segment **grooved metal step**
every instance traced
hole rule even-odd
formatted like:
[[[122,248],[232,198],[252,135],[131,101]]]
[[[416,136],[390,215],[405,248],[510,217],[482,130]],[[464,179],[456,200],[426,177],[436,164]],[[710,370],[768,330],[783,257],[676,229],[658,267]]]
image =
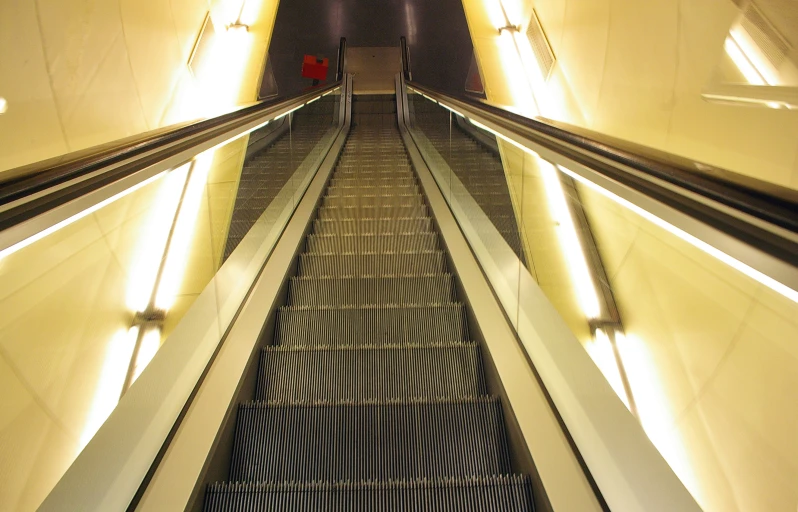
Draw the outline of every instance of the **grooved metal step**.
[[[380,156],[379,160],[368,161],[360,159],[354,159],[350,160],[351,164],[347,165],[346,160],[342,158],[340,162],[340,166],[336,169],[336,177],[341,178],[359,176],[369,174],[378,177],[382,175],[393,177],[413,177],[414,175],[409,166],[402,166],[394,164],[384,164],[385,159],[391,159],[390,155]]]
[[[424,232],[432,232],[433,225],[431,217],[382,217],[380,218],[338,219],[321,219],[314,221],[314,233],[318,235],[325,234],[338,234],[342,235],[357,234],[402,234]]]
[[[439,345],[412,345],[362,348],[270,347],[262,350],[256,399],[291,402],[339,402],[343,401],[454,398],[482,396],[486,394],[481,357],[478,347],[471,342]]]
[[[455,301],[454,279],[449,273],[440,275],[413,276],[347,277],[330,277],[316,278],[296,277],[289,280],[288,297],[289,303],[296,306],[361,306],[373,304],[438,304]]]
[[[429,216],[426,205],[414,205],[412,206],[396,206],[348,207],[323,207],[319,209],[318,216],[319,219],[352,219],[365,218],[388,217],[398,218],[409,217],[425,217]]]
[[[237,483],[209,485],[204,505],[208,512],[261,511],[511,511],[526,512],[534,509],[528,477],[512,474],[500,400],[488,396],[480,347],[469,340],[465,307],[456,301],[455,279],[447,271],[447,261],[395,124],[395,104],[379,96],[356,96],[352,102],[365,110],[353,113],[353,126],[297,263],[297,275],[287,282],[286,306],[277,311],[273,345],[261,350],[254,401],[238,407],[229,477]],[[495,219],[501,217],[501,196],[487,197],[496,188],[486,185],[482,204]],[[260,200],[261,190],[251,190],[252,201]]]
[[[391,195],[364,195],[364,194],[345,196],[325,196],[322,201],[322,207],[361,207],[366,206],[373,207],[378,206],[382,207],[391,206],[413,206],[425,204],[419,194],[411,194],[401,195],[396,193]]]
[[[513,512],[532,511],[534,507],[529,478],[524,475],[493,475],[484,477],[408,480],[384,482],[364,482],[246,483],[214,484],[208,487],[205,500],[207,512],[228,512],[234,510],[245,510],[253,512],[275,512],[289,510],[328,512],[398,511],[415,512]]]
[[[387,175],[383,177],[376,178],[372,177],[340,177],[334,174],[330,181],[330,187],[353,187],[362,186],[381,187],[404,186],[416,186],[416,180],[413,175],[400,177],[393,175]]]
[[[341,277],[348,276],[354,277],[421,274],[437,274],[446,272],[446,261],[443,251],[428,251],[426,252],[400,253],[381,253],[340,254],[308,253],[299,255],[299,275],[310,277],[337,276]]]
[[[356,254],[382,252],[400,253],[430,251],[439,249],[437,233],[382,234],[341,235],[312,234],[307,237],[306,251],[322,253],[351,253]]]
[[[387,305],[356,308],[311,308],[283,307],[278,311],[275,344],[287,346],[319,345],[324,346],[373,346],[394,345],[410,343],[427,344],[468,339],[468,334],[464,305],[457,303],[428,306],[403,306]]]
[[[368,196],[389,197],[395,195],[419,195],[420,191],[418,185],[381,185],[339,185],[327,187],[326,197],[341,197],[361,195]]]
[[[231,479],[236,481],[297,480],[301,481],[398,479],[485,476],[508,473],[510,465],[500,405],[496,398],[468,398],[470,399],[337,404],[274,404],[255,402],[241,405],[238,412],[234,452],[231,467]]]

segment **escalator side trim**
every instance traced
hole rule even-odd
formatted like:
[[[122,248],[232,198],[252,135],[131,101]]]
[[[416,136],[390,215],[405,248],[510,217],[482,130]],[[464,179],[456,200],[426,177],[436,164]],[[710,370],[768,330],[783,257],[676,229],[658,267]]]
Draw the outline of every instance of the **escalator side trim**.
[[[442,239],[472,310],[477,324],[485,339],[485,344],[493,359],[512,409],[539,474],[545,485],[546,496],[541,498],[548,501],[552,510],[568,510],[601,511],[603,508],[582,468],[562,427],[555,411],[550,404],[544,388],[538,381],[533,368],[517,339],[515,333],[460,228],[425,161],[405,125],[400,125],[400,132],[428,202]]]
[[[209,356],[206,351],[197,351],[203,371],[186,384],[193,387],[189,393],[183,395],[184,384],[178,391],[179,396],[159,396],[158,375],[148,375],[148,371],[158,360],[167,345],[158,353],[121,403],[53,489],[39,509],[45,511],[100,511],[136,508],[142,487],[149,478],[159,476],[160,463],[171,451],[170,440],[180,433],[182,422],[215,359],[220,355],[234,327],[233,323],[251,302],[258,285],[268,281],[267,266],[278,250],[280,236],[298,221],[298,209],[311,199],[314,190],[320,201],[317,179],[327,180],[332,169],[329,161],[335,162],[346,138],[349,119],[347,96],[347,88],[342,88],[342,102],[348,108],[342,109],[337,126],[332,127],[334,137],[319,158],[323,160],[310,169],[312,176],[283,228],[279,228],[276,244],[267,249],[264,255],[253,262],[257,269],[242,301],[236,305],[230,304],[214,319],[222,333],[218,334],[207,332],[204,336],[221,336],[213,341],[215,349]],[[130,402],[131,395],[138,395],[142,400]],[[211,289],[210,300],[216,300],[216,292]],[[172,510],[176,508],[165,505],[158,510]],[[152,405],[157,400],[157,408],[142,409]],[[194,344],[199,345],[206,340],[196,340]],[[173,413],[175,406],[180,408],[179,413]],[[169,430],[162,434],[164,423]],[[228,282],[221,285],[229,287],[234,283]],[[206,287],[200,297],[210,290]],[[103,441],[95,443],[101,435]]]
[[[276,308],[287,273],[301,248],[301,244],[311,226],[314,215],[346,140],[351,124],[351,76],[347,76],[344,99],[347,103],[340,131],[312,181],[306,190],[257,280],[248,299],[239,312],[235,322],[231,325],[219,350],[209,365],[202,381],[198,383],[192,400],[186,406],[180,422],[174,428],[174,435],[163,453],[151,480],[147,484],[135,509],[142,511],[185,510],[201,491],[201,481],[226,420],[238,408],[233,399],[241,385],[245,367],[253,352],[257,351],[263,324],[264,312]]]
[[[508,380],[502,377],[510,402],[520,404],[513,412],[527,414],[531,401],[530,393],[535,391],[549,396],[556,411],[543,411],[527,423],[519,417],[519,426],[529,428],[530,450],[554,510],[588,510],[572,504],[577,492],[593,492],[589,487],[574,485],[580,479],[574,470],[579,469],[582,481],[592,477],[610,510],[672,511],[701,512],[699,506],[648,438],[640,425],[624,406],[557,311],[529,274],[519,272],[520,288],[524,290],[525,300],[509,308],[515,313],[517,307],[522,334],[512,327],[503,313],[508,306],[495,296],[489,272],[477,260],[477,252],[465,238],[466,227],[459,224],[441,191],[442,184],[433,175],[407,127],[400,127],[417,173],[454,264],[478,321],[498,308],[507,329],[511,330],[517,353],[508,343],[498,352],[491,351],[500,374],[503,365],[517,364],[513,357],[523,361],[528,370],[539,375],[543,390],[530,383],[522,390],[515,374]],[[586,478],[569,446],[574,467],[559,467],[563,461],[551,456],[552,444],[540,441],[552,439],[541,431],[540,419],[551,414],[559,416],[590,473]],[[487,323],[482,328],[489,349],[504,332]],[[456,193],[451,201],[459,202]],[[560,458],[567,447],[562,446]]]

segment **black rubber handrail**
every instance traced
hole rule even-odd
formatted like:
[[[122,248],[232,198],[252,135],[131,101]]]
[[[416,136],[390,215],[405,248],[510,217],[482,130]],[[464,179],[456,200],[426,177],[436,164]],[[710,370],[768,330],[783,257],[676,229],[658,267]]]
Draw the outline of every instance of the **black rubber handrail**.
[[[737,173],[565,123],[541,118],[530,119],[466,96],[457,97],[414,82],[408,82],[408,86],[438,101],[442,101],[461,111],[467,118],[470,109],[506,130],[587,165],[598,172],[658,199],[672,194],[663,190],[656,191],[654,184],[631,174],[619,165],[631,168],[765,221],[798,234],[798,191],[746,176]]]
[[[410,58],[409,47],[406,40],[406,36],[400,36],[400,48],[401,56],[402,72],[405,79],[408,82],[412,80],[412,73],[410,65]]]
[[[190,139],[194,145],[209,140],[225,131],[237,128],[257,117],[276,113],[288,106],[306,102],[340,86],[341,82],[337,81],[290,97],[264,101],[209,119],[172,126],[75,152],[0,173],[0,205],[11,202],[98,171],[113,164],[134,158],[148,152],[154,152],[139,164],[126,165],[124,173],[116,173],[116,179],[121,179],[147,166],[171,153],[167,147]],[[106,185],[108,180],[98,179],[98,186]],[[84,188],[83,193],[89,192]]]
[[[342,80],[345,72],[346,62],[347,43],[345,37],[341,37],[340,39],[337,59],[336,72],[336,80]]]

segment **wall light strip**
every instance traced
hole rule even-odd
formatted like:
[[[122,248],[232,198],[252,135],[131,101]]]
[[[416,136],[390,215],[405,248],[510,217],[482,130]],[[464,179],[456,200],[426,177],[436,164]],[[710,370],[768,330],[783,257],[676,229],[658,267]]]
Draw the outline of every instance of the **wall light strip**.
[[[576,173],[562,166],[557,165],[561,171],[626,208],[631,210],[657,225],[686,241],[771,289],[795,302],[798,302],[798,292],[774,279],[673,225],[629,201],[620,197]],[[482,124],[469,118],[470,122],[521,149],[533,155],[538,155],[534,151]],[[546,161],[541,158],[542,163]]]
[[[756,71],[762,78],[767,85],[778,85],[779,79],[778,71],[768,62],[766,57],[756,42],[751,37],[747,30],[738,25],[732,28],[729,34],[748,61],[756,70]]]
[[[143,181],[128,188],[121,192],[59,222],[39,232],[0,251],[0,260],[67,226],[85,217],[127,195],[149,184],[163,176],[167,171],[163,171]]]
[[[601,314],[601,308],[591,271],[588,265],[586,256],[577,234],[575,225],[555,166],[542,158],[534,151],[474,120],[469,118],[470,123],[493,134],[537,159],[540,167],[552,218],[559,223],[558,235],[563,253],[568,261],[568,269],[582,309],[588,319],[597,319]]]
[[[139,331],[139,326],[134,326],[126,330],[119,330],[113,337],[108,345],[99,380],[95,388],[95,392],[85,425],[79,439],[78,448],[78,454],[91,439],[113,410],[118,402],[125,378],[125,370],[129,364]]]
[[[594,339],[586,344],[586,350],[605,377],[617,395],[628,409],[632,410],[629,397],[628,392],[621,375],[621,371],[616,357],[615,350],[607,332],[600,328],[596,329]]]
[[[724,44],[724,49],[735,65],[749,83],[753,85],[766,85],[765,79],[757,70],[745,55],[737,42],[733,37],[728,37]]]
[[[532,154],[538,159],[552,218],[556,223],[558,236],[563,253],[568,263],[568,270],[571,276],[573,286],[577,291],[578,300],[583,312],[588,319],[595,319],[602,315],[598,297],[584,251],[579,239],[573,219],[565,195],[557,168],[534,153]]]
[[[298,110],[306,105],[306,103],[305,103],[289,110],[286,112],[274,118],[274,120],[278,120]]]
[[[211,150],[198,155],[195,159],[194,167],[187,179],[182,200],[174,221],[174,228],[168,245],[163,256],[165,261],[163,270],[159,277],[159,282],[154,284],[157,288],[155,295],[155,308],[166,311],[172,307],[183,280],[188,262],[189,249],[195,234],[195,226],[205,190],[208,175],[212,166],[215,151]]]
[[[453,113],[461,117],[465,118],[465,116],[461,113],[460,112],[441,103],[439,103],[439,105]]]
[[[647,220],[675,235],[762,284],[793,301],[798,303],[798,292],[761,272],[736,259],[711,245],[673,225],[631,202],[609,191],[576,173],[562,166],[558,166],[562,171],[583,184],[641,216]]]

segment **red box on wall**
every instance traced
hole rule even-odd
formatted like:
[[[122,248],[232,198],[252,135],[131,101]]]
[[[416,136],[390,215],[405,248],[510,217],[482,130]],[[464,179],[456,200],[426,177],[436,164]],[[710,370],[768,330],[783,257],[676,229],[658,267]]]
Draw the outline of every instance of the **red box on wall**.
[[[322,80],[326,80],[329,60],[327,58],[321,59],[317,59],[317,57],[310,55],[304,55],[302,70],[302,76],[305,78],[309,78],[322,81]]]

